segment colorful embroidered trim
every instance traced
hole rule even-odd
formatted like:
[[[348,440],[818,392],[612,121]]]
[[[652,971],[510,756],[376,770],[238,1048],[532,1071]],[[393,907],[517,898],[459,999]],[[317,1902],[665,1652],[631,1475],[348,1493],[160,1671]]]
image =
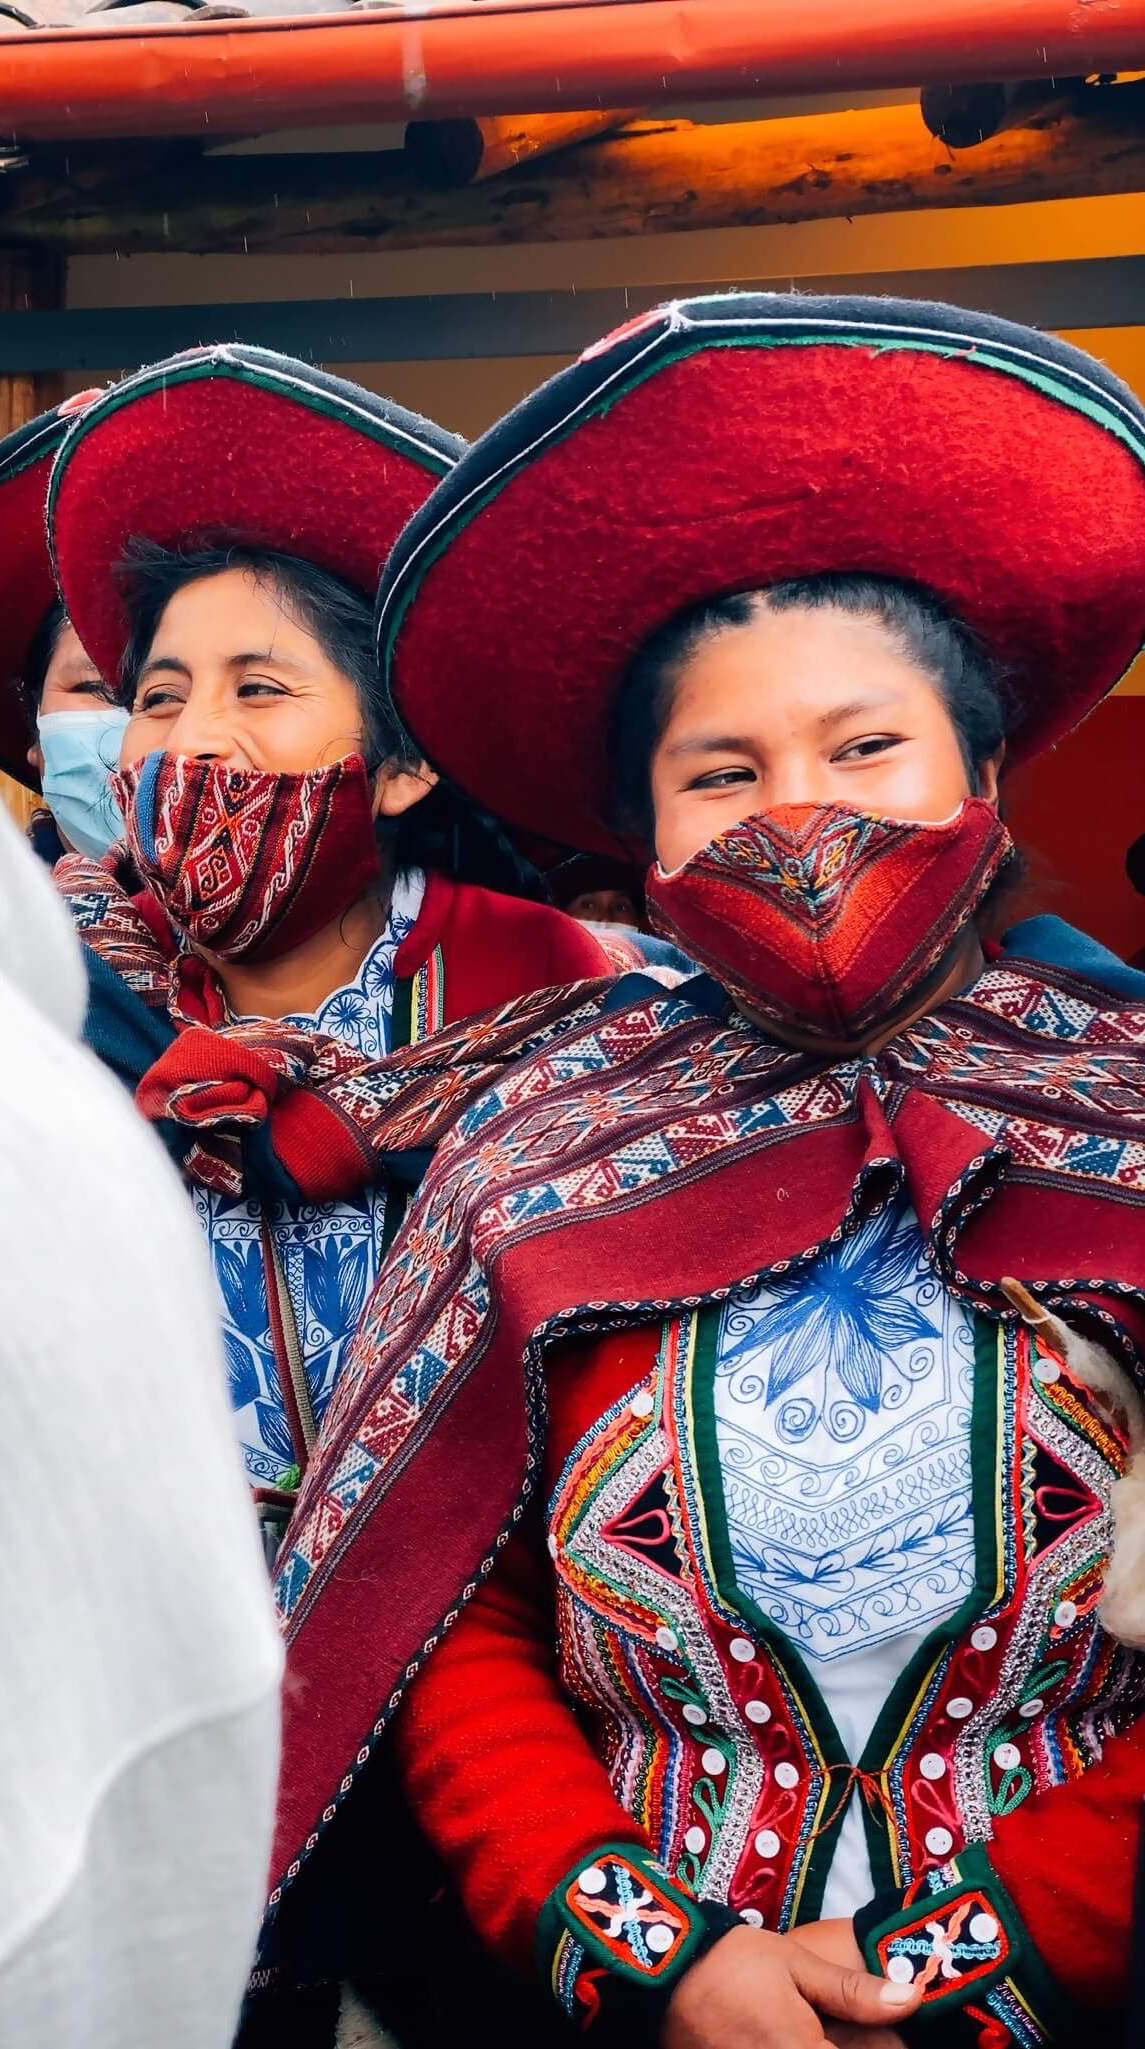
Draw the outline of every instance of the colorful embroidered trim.
[[[880,1972],[891,1981],[922,1988],[924,2001],[932,2002],[953,1993],[964,1999],[981,1980],[992,1979],[1011,1960],[1011,1943],[985,1892],[973,1890],[929,1901],[900,1917],[879,1936],[874,1946]]]
[[[564,1918],[586,1947],[596,1946],[610,1966],[654,1979],[672,1971],[698,1922],[692,1907],[668,1888],[668,1882],[657,1874],[651,1859],[637,1861],[637,1856],[610,1853],[582,1868],[560,1888]]]
[[[415,972],[411,994],[410,1019],[408,1043],[412,1045],[420,1044],[442,1028],[445,1022],[445,964],[443,951],[439,945],[431,954],[428,960]]]
[[[855,1933],[870,1970],[895,1982],[922,1987],[923,2004],[911,2026],[922,2025],[932,2013],[936,2021],[973,2001],[998,2019],[1021,2012],[1025,2022],[1019,2035],[1008,2024],[1008,2039],[1020,2041],[1025,2049],[1060,2038],[1077,2016],[1026,1935],[1016,1911],[982,1847],[971,1847],[930,1875],[930,1892],[912,1886],[909,1895],[881,1895],[855,1917]]]
[[[611,1979],[667,1998],[682,1974],[706,1948],[740,1920],[731,1909],[695,1900],[670,1879],[651,1853],[631,1844],[611,1844],[581,1862],[555,1887],[541,1914],[538,1931],[541,1956],[556,1999],[566,2013],[590,2024],[597,2016]]]

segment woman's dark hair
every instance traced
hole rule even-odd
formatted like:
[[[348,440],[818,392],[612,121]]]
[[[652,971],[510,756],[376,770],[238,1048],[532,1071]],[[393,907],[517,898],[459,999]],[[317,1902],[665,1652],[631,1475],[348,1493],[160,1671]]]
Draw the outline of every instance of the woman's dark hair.
[[[372,607],[359,591],[339,577],[307,561],[271,550],[253,547],[223,536],[211,546],[176,552],[139,538],[131,541],[118,571],[132,627],[120,668],[120,696],[130,705],[165,609],[177,592],[191,584],[239,567],[272,589],[293,617],[311,633],[329,660],[353,683],[361,707],[364,755],[371,772],[387,762],[412,771],[423,757],[399,720],[382,687],[376,658]],[[398,819],[377,821],[399,874],[416,867],[443,873],[518,897],[543,898],[541,879],[494,820],[444,780]]]
[[[978,637],[924,587],[864,574],[828,573],[706,601],[685,610],[651,636],[632,663],[618,701],[613,725],[614,809],[618,826],[651,842],[653,822],[650,783],[651,761],[667,724],[683,664],[706,639],[728,629],[749,625],[761,603],[773,611],[830,609],[878,622],[939,688],[957,732],[972,789],[977,789],[982,767],[1001,748],[1007,723],[1002,672]]]
[[[61,636],[68,623],[66,611],[59,601],[53,603],[41,622],[29,651],[21,681],[26,702],[33,719],[38,714],[42,700],[47,673]]]

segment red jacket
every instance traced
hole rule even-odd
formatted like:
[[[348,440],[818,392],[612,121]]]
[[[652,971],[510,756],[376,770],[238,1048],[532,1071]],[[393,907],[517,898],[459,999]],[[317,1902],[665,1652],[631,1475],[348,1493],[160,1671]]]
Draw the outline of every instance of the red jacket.
[[[550,906],[517,899],[430,873],[419,918],[396,955],[395,973],[404,979],[430,967],[436,953],[444,970],[443,987],[436,992],[436,1024],[453,1022],[542,988],[612,974],[615,969],[588,928]]]
[[[479,1933],[505,1958],[526,1969],[572,1872],[603,1863],[605,1845],[659,1849],[696,1819],[696,1730],[672,1722],[672,1654],[658,1655],[647,1615],[625,1580],[623,1544],[652,1544],[653,1509],[644,1502],[604,1529],[612,1550],[600,1574],[578,1518],[650,1427],[653,1393],[669,1373],[659,1325],[565,1348],[550,1361],[546,1525],[515,1542],[416,1680],[394,1728],[400,1764],[415,1812],[455,1878]],[[1061,1719],[1016,1725],[1029,1798],[995,1798],[986,1830],[956,1804],[952,1767],[935,1787],[934,1753],[953,1755],[966,1725],[945,1719],[943,1701],[953,1693],[990,1703],[1006,1643],[1039,1619],[1055,1542],[1025,1560],[1020,1537],[1009,1591],[989,1611],[994,1628],[962,1628],[930,1707],[911,1721],[884,1781],[886,1811],[905,1817],[895,1852],[912,1896],[925,1884],[977,1885],[987,1864],[1021,1927],[1020,1943],[1036,1979],[1043,1965],[1086,2012],[1122,2002],[1129,1966],[1133,1872],[1145,1783],[1145,1723],[1134,1720],[1132,1661],[1112,1687],[1124,1732],[1080,1755],[1090,1689],[1119,1653],[1091,1619],[1101,1580],[1060,1610],[1078,1620],[1061,1633]],[[813,1901],[801,1912],[800,1858],[807,1859],[807,1824],[796,1811],[803,1794],[775,1795],[773,1760],[762,1797],[787,1806],[757,1813],[747,1828],[773,1865],[794,1845],[774,1889],[749,1848],[732,1884],[731,1905],[758,1898],[770,1926],[787,1918],[767,1901],[795,1897],[794,1920],[817,1918]],[[1123,1460],[1064,1373],[1047,1392],[1028,1338],[999,1340],[999,1375],[1017,1384],[1033,1430],[1049,1401],[1060,1440],[1076,1427],[1077,1469],[1093,1474],[1095,1448],[1114,1478]],[[812,1752],[762,1649],[745,1668],[741,1638],[726,1665],[729,1682],[774,1702],[750,1716],[742,1734],[768,1757],[782,1738],[805,1780]],[[1017,1500],[1000,1447],[974,1484]],[[668,1501],[689,1493],[685,1454],[668,1463]],[[946,1824],[946,1863],[928,1855],[924,1829],[939,1818]],[[1067,1754],[1058,1782],[1047,1784],[1044,1757],[1056,1747]],[[951,1801],[914,1825],[918,1796]],[[698,1634],[720,1654],[721,1637],[708,1613]],[[662,1417],[681,1412],[667,1392],[654,1396]],[[1051,2006],[1048,2030],[1029,2039],[1055,2039],[1060,2019]],[[1104,1509],[1092,1479],[1094,1530]],[[675,1875],[679,1843],[663,1864]]]

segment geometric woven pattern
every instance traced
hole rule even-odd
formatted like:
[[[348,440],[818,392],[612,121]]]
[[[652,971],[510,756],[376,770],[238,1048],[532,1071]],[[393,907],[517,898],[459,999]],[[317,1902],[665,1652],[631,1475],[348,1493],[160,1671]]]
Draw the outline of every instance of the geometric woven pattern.
[[[655,864],[646,883],[650,915],[655,928],[676,941],[763,1021],[797,1028],[798,1043],[820,1039],[851,1044],[896,1012],[937,973],[1014,848],[992,804],[968,797],[952,817],[937,823],[914,823],[871,815],[842,804],[791,804],[742,818],[670,874]]]
[[[157,751],[130,765],[115,781],[127,822],[127,839],[141,875],[177,927],[221,958],[271,959],[292,950],[367,891],[378,875],[380,859],[372,826],[372,794],[363,759],[357,753],[307,774],[274,774]]]

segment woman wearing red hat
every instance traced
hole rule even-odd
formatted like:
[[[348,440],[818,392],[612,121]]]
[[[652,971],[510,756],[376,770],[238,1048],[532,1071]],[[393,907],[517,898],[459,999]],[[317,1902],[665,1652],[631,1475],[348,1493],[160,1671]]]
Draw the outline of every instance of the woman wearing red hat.
[[[34,814],[29,833],[36,851],[51,865],[67,850],[101,856],[122,833],[123,821],[111,789],[126,719],[111,685],[99,675],[59,603],[47,544],[45,509],[52,462],[75,415],[98,394],[87,391],[31,421],[0,441],[0,613],[4,625],[0,654],[0,769],[21,783],[42,788],[45,806]]]
[[[397,532],[462,450],[457,438],[362,389],[264,350],[222,347],[194,351],[138,373],[86,410],[57,460],[50,499],[51,541],[68,612],[105,675],[118,677],[128,712],[121,758],[129,844],[101,868],[71,862],[60,874],[88,946],[121,980],[88,1024],[95,1043],[136,1080],[160,1044],[193,1023],[208,1026],[235,1015],[269,1018],[373,1057],[425,1036],[442,1023],[547,983],[601,971],[601,956],[590,936],[552,910],[477,886],[479,876],[513,879],[506,841],[438,783],[380,699],[369,595]],[[226,1189],[193,1189],[221,1288],[232,1391],[248,1474],[280,1529],[400,1208],[400,1197],[358,1182],[316,1207],[286,1188],[268,1203],[239,1166]],[[133,990],[147,996],[151,1015],[142,1053],[101,1040],[101,1019]]]
[[[71,858],[56,871],[86,944],[91,993],[87,1039],[144,1101],[148,1072],[165,1050],[215,1073],[220,1035],[240,1016],[278,1049],[300,1049],[340,1080],[398,1046],[420,1047],[439,1026],[535,988],[607,972],[603,954],[582,926],[518,894],[523,872],[499,829],[429,771],[382,697],[377,674],[372,605],[380,568],[400,528],[462,451],[457,438],[356,386],[264,350],[202,348],[143,371],[107,393],[76,425],[53,472],[49,522],[56,569],[71,619],[126,702],[121,758],[127,841],[101,862]],[[302,1138],[290,1172],[233,1139],[225,1170],[209,1181],[196,1174],[197,1149],[162,1119],[158,1127],[188,1179],[219,1284],[231,1393],[243,1455],[273,1555],[419,1161],[392,1163]],[[315,1965],[291,1955],[291,1979],[316,1973],[337,2011],[346,1952],[343,1856],[322,1900],[334,1933]],[[339,1681],[334,1669],[313,1701],[324,1707]]]
[[[513,1006],[338,1089],[297,1063],[288,1099],[241,1024],[228,1042],[226,1098],[171,1060],[150,1103],[218,1159],[241,1113],[280,1162],[343,1131],[391,1156],[444,1138],[369,1305],[278,1567],[291,1674],[275,1908],[330,1839],[393,1715],[408,1793],[487,1943],[590,2031],[688,2049],[814,2044],[841,2025],[1032,2049],[1123,2003],[1145,1744],[1145,1676],[1132,1597],[1102,1606],[1121,1474],[1138,1439],[1145,1332],[1145,1003],[1124,969],[1103,984],[1081,937],[999,948],[990,936],[1014,854],[997,806],[1003,765],[1056,740],[1119,679],[1145,632],[1145,415],[1103,367],[1056,340],[944,306],[747,296],[672,306],[599,345],[472,448],[404,532],[379,595],[380,652],[396,705],[430,760],[520,827],[600,852],[643,850],[655,920],[705,971],[672,992],[638,977]],[[336,1656],[346,1679],[320,1720],[304,1702]]]

